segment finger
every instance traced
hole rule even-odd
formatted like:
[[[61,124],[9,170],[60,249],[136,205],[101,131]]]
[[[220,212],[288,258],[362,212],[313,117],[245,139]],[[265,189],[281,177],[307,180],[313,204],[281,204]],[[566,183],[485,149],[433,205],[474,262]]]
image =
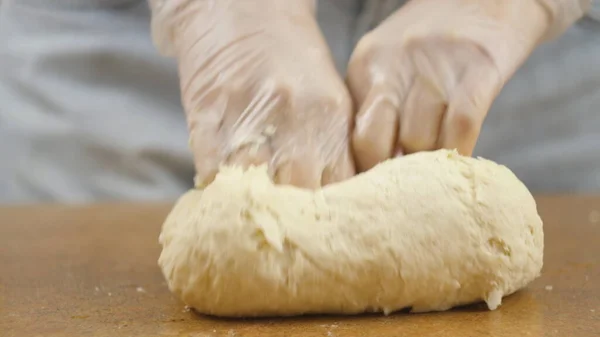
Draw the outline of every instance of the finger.
[[[460,154],[470,156],[474,150],[484,120],[495,98],[498,94],[502,86],[502,81],[495,67],[490,64],[485,64],[480,66],[472,67],[467,71],[458,88],[451,96],[448,108],[443,120],[438,143],[439,148],[456,149]]]
[[[192,150],[196,172],[194,180],[195,187],[200,188],[204,188],[213,181],[218,171],[221,157],[219,151],[219,136],[213,128],[199,130],[193,127],[190,131],[189,144]]]
[[[196,111],[187,114],[187,121],[189,132],[189,146],[192,152],[196,171],[195,182],[195,187],[202,188],[212,182],[217,174],[222,156],[221,149],[223,136],[221,132],[221,126],[223,122],[223,108],[218,104],[213,104],[203,111]]]
[[[422,151],[427,151],[435,149],[441,124],[442,118],[446,109],[446,103],[440,89],[423,77],[418,77],[415,81],[409,93],[401,116],[398,149],[400,149],[406,154]]]
[[[218,162],[212,162],[209,164],[204,165],[201,167],[196,169],[196,174],[194,177],[194,187],[200,189],[204,188],[214,181],[218,172]]]
[[[353,160],[352,155],[349,148],[346,149],[336,162],[329,166],[325,167],[322,173],[321,181],[321,185],[323,186],[345,180],[355,175],[355,169]]]
[[[352,146],[354,157],[358,171],[363,172],[369,169],[392,156],[398,129],[398,111],[397,94],[393,91],[383,87],[373,87],[373,88],[362,104],[355,120],[355,127],[352,137]]]
[[[323,166],[310,158],[299,158],[297,157],[284,162],[275,168],[274,178],[275,184],[290,185],[303,188],[314,189],[321,187],[321,179],[323,170]]]

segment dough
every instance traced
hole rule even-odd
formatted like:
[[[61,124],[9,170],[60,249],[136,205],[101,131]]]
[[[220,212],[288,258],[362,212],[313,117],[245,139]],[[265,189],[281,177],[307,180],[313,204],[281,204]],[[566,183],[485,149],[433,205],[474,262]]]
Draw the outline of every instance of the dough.
[[[522,288],[539,275],[543,264],[543,230],[534,199],[528,190],[509,169],[487,160],[464,157],[452,151],[439,150],[432,152],[424,152],[386,161],[367,172],[340,183],[314,191],[273,184],[268,177],[266,167],[252,167],[245,171],[238,168],[224,168],[213,183],[203,190],[192,190],[182,196],[166,220],[159,240],[163,247],[159,262],[170,289],[188,305],[202,313],[220,316],[283,316],[314,313],[349,314],[374,311],[388,313],[411,306],[413,312],[438,311],[483,300],[492,311],[500,304],[502,297]]]

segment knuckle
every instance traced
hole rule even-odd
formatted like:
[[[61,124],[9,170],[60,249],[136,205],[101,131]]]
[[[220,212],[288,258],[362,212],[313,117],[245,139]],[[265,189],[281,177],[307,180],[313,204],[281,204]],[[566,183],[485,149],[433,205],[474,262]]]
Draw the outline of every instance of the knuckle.
[[[343,86],[333,86],[329,88],[320,88],[307,92],[305,90],[295,98],[295,112],[303,116],[309,117],[315,121],[324,122],[329,120],[342,121],[346,123],[351,119],[352,113],[352,101],[349,95]]]
[[[383,46],[381,44],[377,38],[372,33],[368,33],[362,37],[357,44],[351,57],[350,63],[350,67],[352,67],[360,65],[374,61],[380,53]]]
[[[344,116],[343,119],[349,119],[351,114],[351,110],[352,104],[350,98],[345,95],[335,94],[331,94],[333,95],[321,96],[319,99],[319,104],[322,108],[320,109],[323,111],[328,111],[335,114],[337,119],[340,115]]]
[[[380,38],[368,33],[357,44],[352,54],[348,63],[346,81],[348,88],[359,102],[365,99],[370,88],[374,85],[380,85],[384,83],[389,83],[391,78],[395,77],[396,70],[394,68],[398,63],[397,58],[399,57],[396,51],[389,50],[389,47]]]
[[[281,99],[287,101],[291,98],[294,93],[295,89],[291,82],[285,79],[266,79],[261,82],[258,88],[257,94],[260,96],[269,97],[272,99]]]
[[[480,119],[477,114],[463,109],[455,110],[449,113],[448,117],[448,125],[459,133],[469,134],[479,129],[481,123]]]
[[[333,83],[326,85],[317,85],[311,88],[302,87],[302,83],[291,80],[282,79],[278,80],[265,81],[261,84],[256,95],[272,100],[279,100],[289,105],[293,105],[299,107],[306,106],[313,107],[319,110],[350,110],[352,102],[347,92],[342,84]]]

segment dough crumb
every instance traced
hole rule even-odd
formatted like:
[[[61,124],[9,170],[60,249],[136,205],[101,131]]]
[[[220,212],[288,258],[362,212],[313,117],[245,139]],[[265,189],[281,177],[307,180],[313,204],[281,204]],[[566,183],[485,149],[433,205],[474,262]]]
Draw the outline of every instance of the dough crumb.
[[[503,295],[501,291],[497,289],[494,289],[488,296],[488,297],[485,301],[490,311],[491,310],[495,310],[501,305],[502,297]]]
[[[142,287],[137,287],[136,290],[138,293],[144,293],[146,292],[144,288]]]
[[[338,326],[337,324],[333,324],[329,325],[327,324],[324,324],[320,325],[320,327],[331,328],[337,328]]]
[[[550,291],[552,291],[553,290],[553,286],[551,285],[546,285],[545,288],[545,290]]]
[[[270,124],[265,129],[263,133],[267,136],[273,136],[275,134],[276,128],[274,125]]]

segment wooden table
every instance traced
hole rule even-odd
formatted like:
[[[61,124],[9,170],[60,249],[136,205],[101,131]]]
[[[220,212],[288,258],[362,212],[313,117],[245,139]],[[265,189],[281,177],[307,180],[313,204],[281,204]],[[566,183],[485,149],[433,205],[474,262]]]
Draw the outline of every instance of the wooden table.
[[[368,315],[349,317],[312,317],[281,319],[228,320],[205,317],[189,311],[170,294],[156,263],[160,248],[157,242],[160,226],[172,205],[100,205],[73,207],[61,206],[29,206],[0,208],[0,337],[67,336],[194,336],[415,336],[550,336],[571,337],[600,336],[600,197],[556,197],[538,197],[539,209],[545,222],[546,242],[544,275],[525,290],[507,298],[498,310],[491,312],[478,305],[443,313],[421,314]]]

